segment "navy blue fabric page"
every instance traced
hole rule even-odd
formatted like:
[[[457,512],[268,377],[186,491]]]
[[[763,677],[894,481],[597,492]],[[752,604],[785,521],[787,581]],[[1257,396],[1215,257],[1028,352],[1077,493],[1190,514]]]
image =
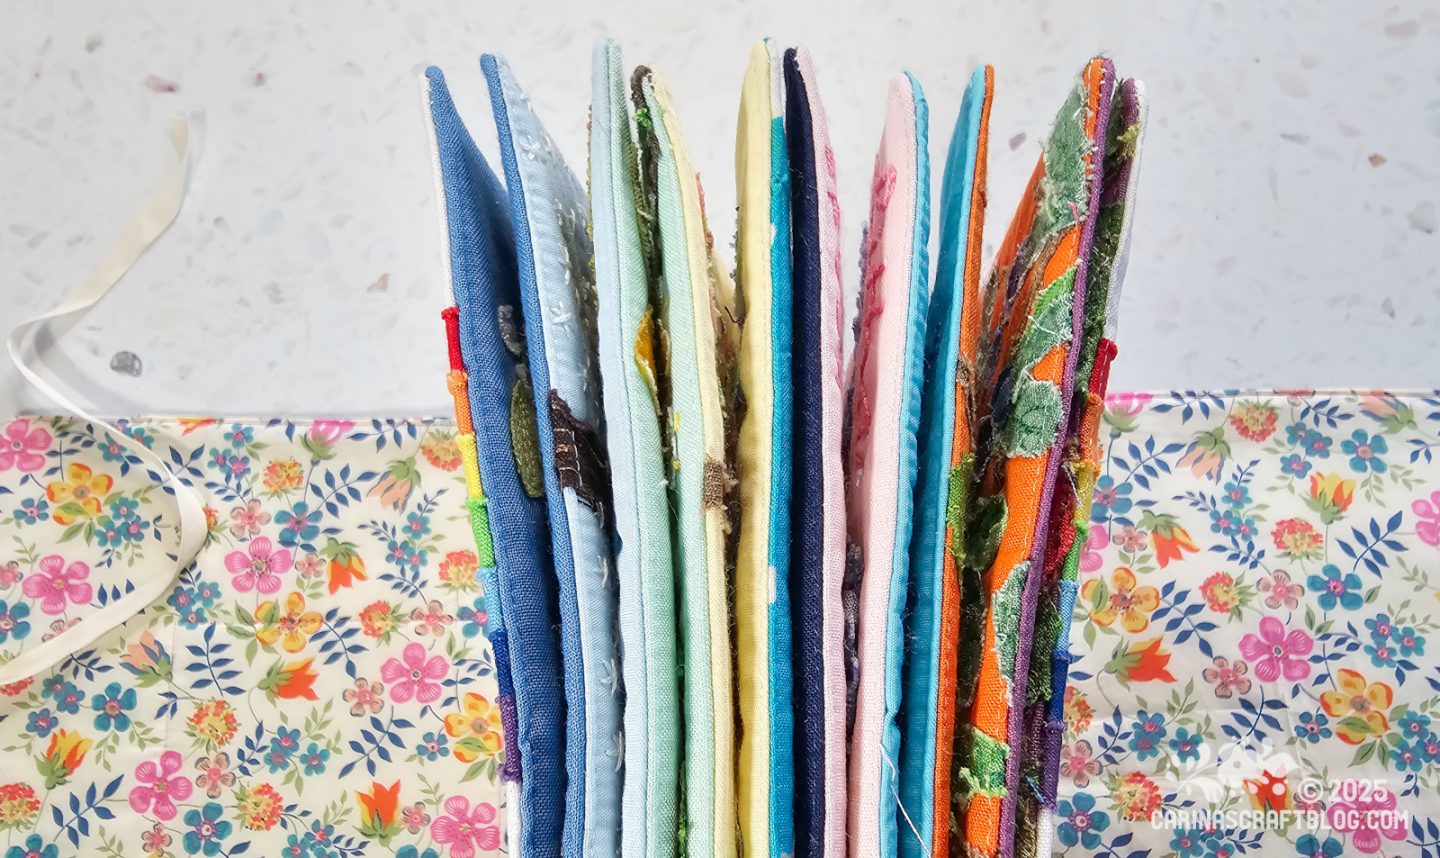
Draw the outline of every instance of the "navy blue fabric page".
[[[793,401],[794,405],[791,508],[792,526],[790,576],[794,637],[795,723],[799,726],[795,759],[796,786],[795,840],[798,858],[822,855],[825,806],[825,744],[823,710],[822,605],[823,504],[820,301],[821,267],[817,190],[819,166],[815,163],[812,114],[793,48],[784,54],[786,140],[790,173],[793,276]]]

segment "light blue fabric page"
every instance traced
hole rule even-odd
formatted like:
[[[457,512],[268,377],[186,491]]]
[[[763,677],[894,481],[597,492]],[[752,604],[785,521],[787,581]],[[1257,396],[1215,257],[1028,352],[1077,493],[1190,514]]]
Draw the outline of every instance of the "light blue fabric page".
[[[487,55],[481,59],[491,95],[516,232],[516,246],[543,476],[545,481],[554,568],[560,598],[561,640],[566,696],[566,766],[568,776],[563,855],[614,856],[620,820],[620,685],[616,680],[615,610],[618,598],[608,530],[609,479],[602,450],[603,424],[599,370],[596,354],[596,295],[590,263],[589,208],[585,193],[502,58]]]
[[[599,314],[599,351],[607,427],[606,444],[611,464],[617,576],[619,583],[619,632],[625,688],[622,823],[619,854],[627,858],[667,858],[674,855],[678,821],[678,745],[680,725],[671,529],[658,388],[665,358],[658,336],[658,308],[653,307],[637,202],[637,163],[620,48],[608,40],[595,46],[591,118],[591,201]]]

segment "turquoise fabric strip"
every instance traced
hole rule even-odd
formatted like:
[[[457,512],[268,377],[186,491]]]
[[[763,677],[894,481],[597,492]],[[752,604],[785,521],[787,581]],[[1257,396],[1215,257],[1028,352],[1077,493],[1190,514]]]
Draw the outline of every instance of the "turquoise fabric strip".
[[[885,713],[882,741],[880,847],[883,858],[894,858],[898,847],[898,771],[895,763],[900,757],[900,731],[897,719],[902,703],[902,672],[905,644],[904,619],[908,581],[909,548],[918,455],[916,435],[920,419],[925,330],[929,288],[928,238],[929,222],[928,107],[919,81],[907,73],[914,99],[916,131],[915,198],[909,304],[902,386],[896,529],[886,642],[885,689]]]
[[[791,496],[793,291],[792,274],[789,160],[785,139],[783,65],[776,44],[766,41],[769,49],[772,99],[770,207],[773,238],[771,245],[771,336],[773,392],[769,562],[774,595],[769,604],[768,660],[770,729],[770,856],[776,858],[794,854],[794,804],[795,782],[794,747],[793,668],[789,581]]]
[[[900,858],[928,858],[936,824],[949,824],[934,819],[934,778],[936,747],[944,548],[953,446],[956,378],[963,296],[964,265],[985,86],[984,67],[976,69],[965,92],[950,143],[941,192],[940,251],[926,332],[924,385],[919,440],[919,469],[914,530],[911,540],[909,601],[900,768],[900,800],[911,823],[899,831]]]

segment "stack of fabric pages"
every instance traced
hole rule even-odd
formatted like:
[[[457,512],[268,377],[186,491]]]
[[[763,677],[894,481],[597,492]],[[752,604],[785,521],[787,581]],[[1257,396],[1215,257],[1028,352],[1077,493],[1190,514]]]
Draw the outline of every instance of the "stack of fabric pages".
[[[483,159],[436,69],[424,81],[452,305],[443,309],[454,419],[96,418],[39,366],[44,343],[108,291],[179,213],[194,150],[189,122],[173,127],[176,159],[114,251],[51,310],[12,331],[8,350],[20,370],[67,413],[19,416],[0,424],[0,848],[5,858],[156,856],[727,858],[881,858],[1440,855],[1440,673],[1435,656],[1440,569],[1440,392],[1327,391],[1106,393],[1146,118],[1145,90],[1097,58],[1064,91],[1031,178],[989,260],[982,255],[994,72],[971,74],[937,180],[931,183],[928,103],[910,75],[890,81],[865,218],[840,216],[840,178],[811,57],[767,42],[756,46],[738,88],[735,259],[713,237],[675,101],[655,69],[626,69],[613,43],[595,49],[587,169],[567,164],[505,61],[483,57],[499,162]],[[845,233],[863,236],[859,283],[846,279]]]
[[[587,188],[564,158],[503,58],[483,57],[501,159],[489,165],[460,119],[439,69],[427,71],[427,93],[453,303],[444,311],[469,517],[483,563],[487,636],[495,653],[510,848],[525,856],[986,856],[1048,852],[1054,827],[1072,611],[1101,453],[1098,440],[1147,107],[1143,87],[1098,58],[1085,66],[1064,98],[994,260],[981,259],[993,69],[976,68],[959,106],[931,217],[930,110],[918,80],[900,73],[889,84],[864,229],[858,309],[847,308],[837,170],[815,68],[807,52],[764,41],[754,49],[740,86],[734,174],[739,210],[732,261],[712,235],[676,103],[656,69],[626,69],[613,42],[594,51]]]

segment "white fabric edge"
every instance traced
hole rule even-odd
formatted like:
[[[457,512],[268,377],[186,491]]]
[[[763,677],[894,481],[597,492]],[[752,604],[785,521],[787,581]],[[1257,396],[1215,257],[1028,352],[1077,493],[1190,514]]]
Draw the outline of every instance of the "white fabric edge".
[[[196,112],[172,117],[170,133],[176,156],[109,252],[86,277],[75,283],[55,308],[19,323],[9,332],[6,342],[9,358],[20,374],[39,392],[73,416],[108,429],[119,444],[163,477],[163,483],[173,492],[177,505],[179,538],[172,568],[166,573],[139,577],[132,591],[82,619],[67,630],[0,665],[0,686],[39,675],[90,645],[165,594],[180,573],[195,558],[209,533],[201,493],[180,479],[159,456],[111,422],[91,414],[63,384],[46,378],[42,370],[41,349],[34,347],[36,335],[62,321],[78,319],[96,305],[172,225],[181,210],[195,165],[202,151],[205,125],[203,113]]]

